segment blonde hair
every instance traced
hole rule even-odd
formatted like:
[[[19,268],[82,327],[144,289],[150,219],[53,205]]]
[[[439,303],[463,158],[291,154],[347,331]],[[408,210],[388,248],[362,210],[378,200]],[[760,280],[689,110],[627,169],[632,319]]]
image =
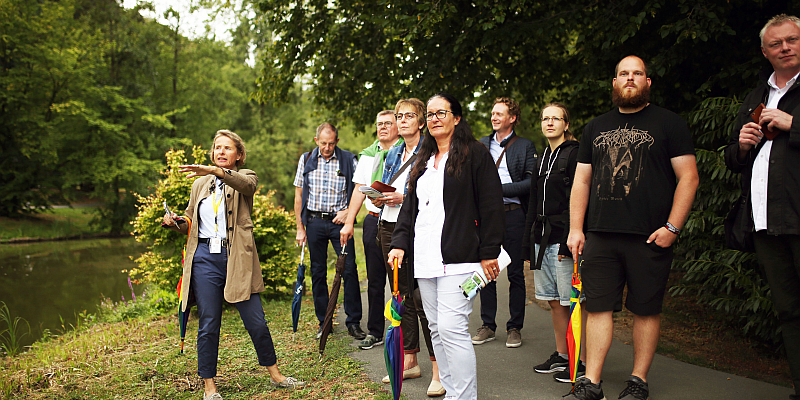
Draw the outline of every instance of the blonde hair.
[[[239,152],[240,158],[236,162],[236,167],[238,168],[245,164],[246,154],[246,150],[244,142],[240,136],[232,131],[223,129],[217,131],[213,140],[211,148],[208,153],[212,163],[214,162],[213,157],[214,147],[215,143],[218,138],[223,136],[228,138],[232,140],[235,144],[238,154]]]
[[[764,46],[763,39],[765,33],[768,28],[775,26],[782,25],[783,23],[792,22],[800,28],[800,18],[782,13],[775,16],[768,21],[760,31],[759,36],[761,43],[762,47]]]

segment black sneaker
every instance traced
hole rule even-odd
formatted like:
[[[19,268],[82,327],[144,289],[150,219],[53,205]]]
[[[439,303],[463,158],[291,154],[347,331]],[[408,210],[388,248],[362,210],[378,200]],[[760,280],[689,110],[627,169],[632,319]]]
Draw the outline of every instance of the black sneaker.
[[[569,361],[560,356],[557,351],[552,354],[548,360],[541,364],[535,366],[534,371],[538,373],[550,373],[564,371],[567,367]]]
[[[624,400],[649,400],[649,391],[648,384],[638,377],[631,375],[629,379],[626,381],[627,387],[619,394],[619,399]]]
[[[384,343],[382,338],[378,338],[370,334],[368,334],[365,339],[360,342],[359,343],[358,347],[363,350],[367,350]]]
[[[554,374],[554,380],[564,383],[571,383],[570,371],[567,366],[563,371]],[[581,377],[585,376],[585,368],[586,370],[585,363],[581,362],[578,366],[577,374],[576,376],[576,380]]]
[[[597,384],[593,384],[587,377],[583,377],[577,379],[570,392],[562,397],[573,400],[605,400],[605,398],[601,387],[602,381]]]
[[[348,326],[348,331],[349,335],[354,337],[357,340],[362,340],[366,338],[366,334],[363,331],[359,325],[353,324],[355,325],[352,325]]]

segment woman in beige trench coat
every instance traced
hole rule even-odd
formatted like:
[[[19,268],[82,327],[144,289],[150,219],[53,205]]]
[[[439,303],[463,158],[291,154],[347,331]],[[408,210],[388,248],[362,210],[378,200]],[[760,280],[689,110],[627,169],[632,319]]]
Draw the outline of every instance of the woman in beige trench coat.
[[[251,215],[258,179],[255,171],[239,168],[245,161],[246,151],[243,141],[237,134],[226,130],[220,130],[215,135],[210,156],[215,166],[199,165],[182,165],[179,172],[189,172],[188,178],[200,177],[193,182],[189,203],[185,214],[193,223],[175,223],[179,216],[164,214],[164,225],[188,235],[182,282],[190,284],[189,290],[182,292],[186,298],[191,290],[197,302],[199,318],[197,342],[198,362],[198,375],[204,379],[205,387],[204,399],[222,400],[214,381],[217,371],[217,360],[223,300],[235,305],[253,342],[258,358],[259,364],[267,368],[272,384],[278,387],[303,387],[305,383],[281,374],[277,367],[277,360],[273,343],[264,315],[259,293],[265,291],[254,239]],[[185,297],[181,302],[185,308]]]

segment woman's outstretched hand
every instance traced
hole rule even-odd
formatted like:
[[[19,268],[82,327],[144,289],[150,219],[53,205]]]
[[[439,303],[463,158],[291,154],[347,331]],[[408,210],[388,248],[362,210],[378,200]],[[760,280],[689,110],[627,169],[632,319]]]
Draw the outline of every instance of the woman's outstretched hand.
[[[187,178],[199,177],[211,174],[219,176],[215,172],[221,169],[216,166],[212,166],[197,164],[192,164],[190,165],[183,165],[179,166],[179,172],[184,173],[190,173]]]

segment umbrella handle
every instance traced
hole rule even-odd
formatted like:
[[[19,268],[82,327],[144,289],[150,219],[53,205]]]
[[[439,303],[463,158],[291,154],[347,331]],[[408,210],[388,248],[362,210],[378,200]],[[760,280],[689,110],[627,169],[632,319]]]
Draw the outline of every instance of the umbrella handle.
[[[396,256],[393,260],[393,295],[397,296],[399,294],[398,277],[398,269],[399,271],[398,263],[398,259]]]
[[[304,258],[306,242],[304,241],[302,245],[301,252],[301,256],[300,263],[302,264],[304,260]]]
[[[577,275],[578,273],[578,261],[576,258],[574,261],[574,266],[573,275]]]

